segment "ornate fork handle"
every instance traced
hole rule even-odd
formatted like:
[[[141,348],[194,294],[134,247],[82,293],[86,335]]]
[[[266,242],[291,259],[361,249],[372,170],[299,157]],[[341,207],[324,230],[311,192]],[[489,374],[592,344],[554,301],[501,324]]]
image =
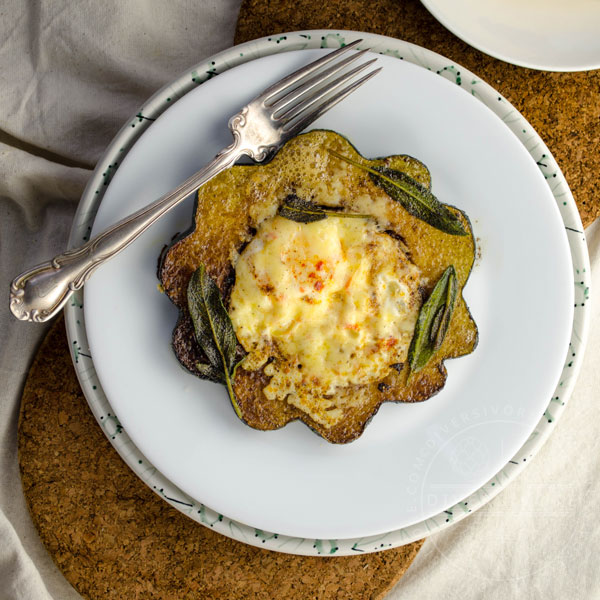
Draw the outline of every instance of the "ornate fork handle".
[[[51,260],[36,266],[21,274],[12,282],[10,292],[10,310],[20,320],[39,322],[46,321],[60,311],[72,293],[82,287],[96,268],[128,246],[162,216],[190,194],[219,173],[233,164],[243,154],[255,155],[250,151],[242,147],[240,134],[232,128],[235,141],[222,151],[205,167],[186,180],[178,187],[151,204],[113,225],[80,247],[67,251]],[[234,125],[234,120],[244,117],[240,114],[231,119],[230,127]]]
[[[55,315],[64,305],[71,294],[82,287],[96,268],[128,246],[157,220],[187,196],[224,169],[234,164],[240,156],[245,155],[260,163],[272,157],[287,140],[299,133],[319,117],[362,85],[382,69],[376,69],[358,79],[355,78],[377,59],[371,60],[349,70],[343,70],[368,50],[363,50],[338,61],[341,55],[356,47],[363,40],[356,40],[292,73],[266,89],[229,120],[229,126],[234,138],[233,143],[218,154],[212,162],[165,196],[114,225],[77,249],[70,250],[21,274],[12,282],[10,292],[10,310],[20,320],[43,322]]]

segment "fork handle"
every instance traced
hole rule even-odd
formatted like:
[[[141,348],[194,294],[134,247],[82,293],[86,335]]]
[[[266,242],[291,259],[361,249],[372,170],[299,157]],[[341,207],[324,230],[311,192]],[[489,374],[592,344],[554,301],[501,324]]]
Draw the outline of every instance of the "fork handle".
[[[95,269],[127,247],[163,215],[213,177],[233,164],[244,153],[240,148],[237,136],[234,143],[220,152],[208,165],[190,177],[179,186],[156,201],[113,225],[80,247],[68,250],[49,261],[42,263],[22,273],[13,280],[10,290],[10,311],[20,320],[34,322],[44,322],[50,319],[60,311],[74,291],[79,290],[89,278]]]

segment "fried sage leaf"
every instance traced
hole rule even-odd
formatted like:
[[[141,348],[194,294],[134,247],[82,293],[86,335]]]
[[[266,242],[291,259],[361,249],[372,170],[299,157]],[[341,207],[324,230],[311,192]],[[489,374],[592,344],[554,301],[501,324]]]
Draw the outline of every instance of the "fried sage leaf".
[[[296,222],[305,223],[315,222],[327,218],[326,212],[314,203],[300,198],[292,194],[287,196],[283,203],[279,209],[279,215],[285,218]]]
[[[347,213],[324,209],[311,201],[305,200],[293,194],[288,195],[279,209],[279,215],[285,218],[296,222],[307,223],[323,220],[329,216],[333,217],[350,218],[368,218],[368,215],[351,213]]]
[[[440,322],[436,332],[433,347],[435,351],[439,350],[447,333],[452,315],[458,291],[458,282],[454,268],[452,265],[452,270],[450,274],[446,288],[446,300]]]
[[[383,166],[369,167],[329,149],[330,154],[367,172],[374,183],[385,191],[387,195],[402,205],[411,215],[446,233],[453,235],[467,235],[468,233],[460,219],[434,196],[429,189],[402,171]]]
[[[444,272],[439,279],[426,302],[422,305],[408,353],[408,362],[412,372],[417,372],[422,369],[441,346],[448,330],[454,308],[458,290],[458,282],[454,266],[450,265]]]
[[[236,359],[237,338],[229,316],[224,306],[220,292],[216,284],[208,274],[202,264],[193,274],[188,285],[187,291],[188,307],[193,324],[197,340],[209,360],[209,365],[196,365],[201,374],[214,381],[209,375],[221,373],[221,382],[225,384],[233,407],[237,415],[241,419],[241,412],[231,383],[238,363]]]
[[[197,362],[195,366],[201,378],[211,381],[215,383],[220,383],[225,385],[225,379],[224,375],[223,370],[216,367],[209,363],[208,364]]]

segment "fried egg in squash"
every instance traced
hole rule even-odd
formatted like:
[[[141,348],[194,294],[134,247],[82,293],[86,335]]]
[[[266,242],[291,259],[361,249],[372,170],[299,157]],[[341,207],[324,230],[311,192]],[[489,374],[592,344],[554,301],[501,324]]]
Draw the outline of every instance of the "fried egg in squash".
[[[402,171],[428,188],[431,184],[428,169],[415,158],[400,155],[366,161],[345,138],[331,131],[316,130],[290,140],[268,165],[232,166],[199,189],[193,228],[164,251],[159,264],[159,277],[163,290],[181,311],[173,336],[173,346],[180,363],[197,376],[196,363],[207,361],[194,336],[194,331],[187,308],[186,289],[191,276],[202,263],[220,288],[241,348],[247,353],[235,373],[234,388],[243,421],[260,430],[275,429],[299,418],[329,442],[346,443],[358,438],[383,401],[417,402],[428,399],[443,387],[447,375],[442,361],[471,353],[477,342],[477,329],[461,294],[474,262],[475,244],[469,220],[459,209],[446,205],[460,220],[468,235],[449,235],[409,214],[362,170],[333,156],[329,150],[371,166],[385,166]],[[407,354],[421,306],[448,265],[454,265],[459,289],[450,324],[443,343],[423,369],[409,375]],[[281,205],[291,195],[331,209],[328,219],[302,224],[277,215]],[[332,211],[361,216],[356,218],[337,217]]]

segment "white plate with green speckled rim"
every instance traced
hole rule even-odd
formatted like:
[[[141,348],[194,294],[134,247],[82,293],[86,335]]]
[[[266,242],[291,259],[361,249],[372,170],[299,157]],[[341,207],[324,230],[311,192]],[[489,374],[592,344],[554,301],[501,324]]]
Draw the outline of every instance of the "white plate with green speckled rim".
[[[421,0],[425,6],[437,20],[453,33],[472,46],[496,58],[520,66],[549,71],[580,71],[600,68],[600,2],[587,0],[529,0],[525,2],[513,0]]]
[[[358,441],[344,446],[329,445],[298,422],[273,432],[254,431],[237,420],[221,387],[198,380],[181,370],[168,345],[178,311],[157,290],[155,271],[158,253],[175,232],[189,228],[193,201],[184,203],[98,272],[65,310],[75,367],[93,413],[124,460],[157,494],[197,521],[235,539],[274,550],[311,555],[346,555],[406,544],[456,522],[485,503],[516,476],[550,433],[574,385],[588,328],[589,262],[579,214],[561,171],[536,132],[506,100],[476,76],[439,55],[399,40],[357,32],[303,31],[256,40],[215,55],[156,94],[130,120],[108,148],[82,198],[71,236],[72,245],[173,187],[227,143],[226,118],[271,81],[320,54],[318,48],[334,47],[359,37],[380,57],[385,71],[315,124],[344,133],[365,156],[408,153],[420,158],[431,169],[434,193],[470,214],[481,252],[464,294],[480,329],[480,345],[472,355],[447,363],[449,378],[442,393],[418,405],[385,404]]]

